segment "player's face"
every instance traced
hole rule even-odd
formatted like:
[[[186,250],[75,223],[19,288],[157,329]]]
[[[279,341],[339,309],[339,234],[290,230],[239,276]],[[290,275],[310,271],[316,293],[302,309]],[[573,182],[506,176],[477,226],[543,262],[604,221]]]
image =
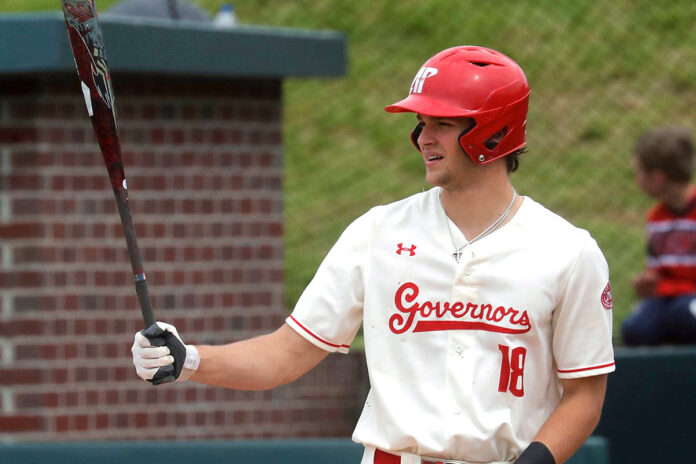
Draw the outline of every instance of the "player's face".
[[[459,142],[459,136],[467,129],[474,125],[474,120],[470,118],[449,118],[435,117],[418,114],[417,119],[422,128],[418,142],[424,161],[426,169],[426,180],[429,184],[446,188],[456,188],[458,184],[467,182],[467,176],[472,176],[472,171],[476,166],[464,152]]]

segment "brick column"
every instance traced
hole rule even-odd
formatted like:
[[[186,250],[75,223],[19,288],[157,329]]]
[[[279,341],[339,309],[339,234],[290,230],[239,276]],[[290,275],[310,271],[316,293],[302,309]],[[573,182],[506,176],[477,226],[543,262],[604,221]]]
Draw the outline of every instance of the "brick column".
[[[132,334],[142,326],[129,263],[115,202],[75,76],[4,80],[0,86],[0,311],[0,441],[116,439],[349,436],[362,395],[363,368],[360,356],[334,356],[300,382],[271,392],[247,393],[187,384],[153,387],[137,379],[129,357]],[[282,147],[281,80],[189,80],[184,78],[116,76],[114,86],[131,206],[157,319],[174,323],[189,343],[224,343],[268,332],[281,325],[287,312],[283,305]]]

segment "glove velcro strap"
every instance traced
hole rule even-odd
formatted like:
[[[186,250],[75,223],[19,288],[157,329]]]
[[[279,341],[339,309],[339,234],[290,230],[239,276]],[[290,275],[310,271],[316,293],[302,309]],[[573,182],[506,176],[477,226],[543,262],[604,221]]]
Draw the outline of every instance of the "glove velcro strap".
[[[193,371],[197,370],[200,363],[200,357],[199,353],[197,349],[194,345],[186,345],[186,356],[185,361],[183,367],[184,369]]]
[[[176,381],[181,382],[187,381],[191,376],[198,368],[200,361],[200,357],[199,353],[197,349],[194,345],[186,345],[186,358],[180,375]]]

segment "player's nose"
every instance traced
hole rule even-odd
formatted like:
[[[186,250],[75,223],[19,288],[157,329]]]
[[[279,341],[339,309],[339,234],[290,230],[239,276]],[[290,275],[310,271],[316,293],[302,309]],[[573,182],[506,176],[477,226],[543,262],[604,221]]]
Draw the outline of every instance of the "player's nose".
[[[422,151],[426,147],[435,143],[436,141],[432,127],[426,124],[423,123],[417,142]]]

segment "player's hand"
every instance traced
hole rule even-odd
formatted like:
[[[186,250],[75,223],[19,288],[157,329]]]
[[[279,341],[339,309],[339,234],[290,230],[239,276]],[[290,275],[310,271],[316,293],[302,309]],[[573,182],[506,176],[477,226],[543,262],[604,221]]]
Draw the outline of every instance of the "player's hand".
[[[173,325],[157,322],[145,330],[136,333],[131,351],[133,355],[133,363],[139,377],[156,385],[173,381],[186,381],[198,367],[200,359],[197,349],[192,345],[185,345],[181,339],[176,329]]]

